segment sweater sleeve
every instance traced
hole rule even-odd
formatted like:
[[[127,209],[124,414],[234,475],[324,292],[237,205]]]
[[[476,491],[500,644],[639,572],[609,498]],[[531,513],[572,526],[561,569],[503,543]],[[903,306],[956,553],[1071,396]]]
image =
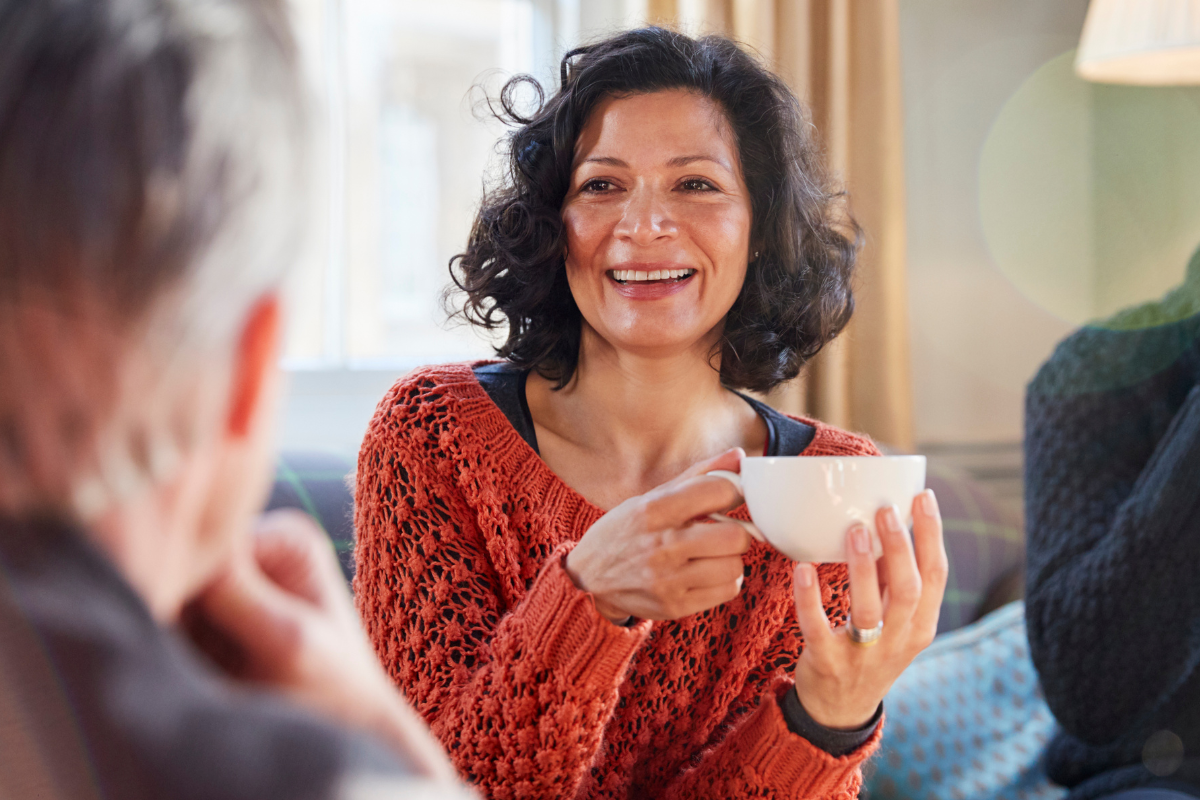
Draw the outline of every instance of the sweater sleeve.
[[[1200,664],[1200,639],[1194,633],[1200,614],[1200,594],[1195,589],[1195,569],[1200,560],[1200,393],[1187,369],[1173,367],[1132,383],[1074,390],[1070,381],[1060,379],[1064,368],[1053,360],[1030,386],[1026,412],[1026,501],[1028,536],[1028,588],[1026,611],[1031,651],[1050,707],[1065,730],[1091,745],[1106,745],[1171,712],[1172,700]],[[1112,362],[1111,343],[1092,358]],[[1063,359],[1071,350],[1061,348],[1055,359]]]
[[[685,773],[670,785],[667,797],[673,800],[687,798],[770,798],[781,797],[830,798],[836,800],[853,800],[858,797],[862,782],[861,765],[877,749],[883,728],[881,720],[867,741],[851,753],[836,757],[789,730],[781,709],[783,693],[792,689],[791,681],[781,681],[776,689],[764,695],[757,709],[752,712],[713,750],[705,754],[698,767]]]
[[[462,776],[491,797],[571,797],[594,758],[618,699],[617,691],[631,658],[648,634],[649,622],[625,629],[609,623],[596,612],[591,596],[576,589],[563,567],[564,548],[553,552],[518,604],[506,609],[489,556],[470,511],[446,467],[427,448],[437,437],[408,419],[398,423],[384,401],[360,452],[356,500],[357,554],[356,599],[367,630],[385,666],[440,739]]]
[[[861,765],[877,750],[883,727],[882,715],[862,745],[841,756],[835,756],[791,730],[783,710],[786,693],[793,690],[792,670],[804,645],[792,607],[747,680],[748,688],[759,691],[758,706],[734,715],[729,732],[700,757],[698,766],[684,773],[670,785],[667,796],[673,800],[685,798],[772,797],[832,798],[850,800],[857,797],[862,782]],[[848,572],[845,564],[821,564],[817,569],[827,616],[833,626],[844,625],[849,616]],[[879,455],[879,451],[868,439],[826,428],[820,439],[823,447],[810,455]]]

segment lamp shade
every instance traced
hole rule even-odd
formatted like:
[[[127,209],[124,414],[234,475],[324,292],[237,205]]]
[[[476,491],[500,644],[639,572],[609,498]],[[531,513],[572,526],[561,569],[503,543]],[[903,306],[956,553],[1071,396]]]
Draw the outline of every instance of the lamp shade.
[[[1084,79],[1097,82],[1148,85],[1171,85],[1200,84],[1200,0],[1092,0],[1086,18],[1075,66],[1077,74]]]

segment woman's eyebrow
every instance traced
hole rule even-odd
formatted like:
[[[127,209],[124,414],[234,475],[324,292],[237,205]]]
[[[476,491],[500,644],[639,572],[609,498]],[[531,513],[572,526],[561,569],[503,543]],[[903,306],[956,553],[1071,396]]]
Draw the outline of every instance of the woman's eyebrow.
[[[729,164],[722,159],[713,156],[705,155],[689,155],[674,157],[667,162],[668,166],[675,167],[681,167],[699,161],[705,161],[713,163],[727,170],[733,171]]]
[[[667,166],[674,167],[680,167],[700,161],[705,161],[713,163],[727,170],[733,171],[729,164],[722,159],[707,155],[686,155],[672,158],[667,161]],[[603,156],[595,156],[584,159],[582,163],[592,163],[621,168],[628,168],[628,163],[618,158]]]
[[[624,168],[628,167],[627,163],[619,159],[612,157],[597,156],[584,159],[582,163],[595,163],[603,165]]]

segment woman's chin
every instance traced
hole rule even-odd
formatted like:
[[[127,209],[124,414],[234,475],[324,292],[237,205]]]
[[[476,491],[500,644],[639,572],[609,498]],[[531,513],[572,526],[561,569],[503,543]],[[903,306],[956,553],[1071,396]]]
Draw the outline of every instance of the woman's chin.
[[[704,327],[686,323],[673,324],[660,318],[649,320],[623,320],[623,324],[595,331],[608,347],[622,354],[644,358],[665,359],[680,357],[695,358],[697,353],[706,354],[711,348],[714,339],[711,326]]]

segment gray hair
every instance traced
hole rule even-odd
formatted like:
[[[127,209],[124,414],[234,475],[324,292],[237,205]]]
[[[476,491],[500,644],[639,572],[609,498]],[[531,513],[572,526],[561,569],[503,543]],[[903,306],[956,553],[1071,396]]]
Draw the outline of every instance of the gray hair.
[[[253,303],[279,285],[294,257],[306,210],[305,110],[287,18],[277,0],[0,0],[0,514],[67,513],[87,519],[138,485],[165,473],[198,434],[193,419],[166,420],[173,441],[149,434],[117,413],[131,395],[159,393],[193,369],[197,354],[227,351]],[[152,354],[135,387],[125,367],[131,348]]]

